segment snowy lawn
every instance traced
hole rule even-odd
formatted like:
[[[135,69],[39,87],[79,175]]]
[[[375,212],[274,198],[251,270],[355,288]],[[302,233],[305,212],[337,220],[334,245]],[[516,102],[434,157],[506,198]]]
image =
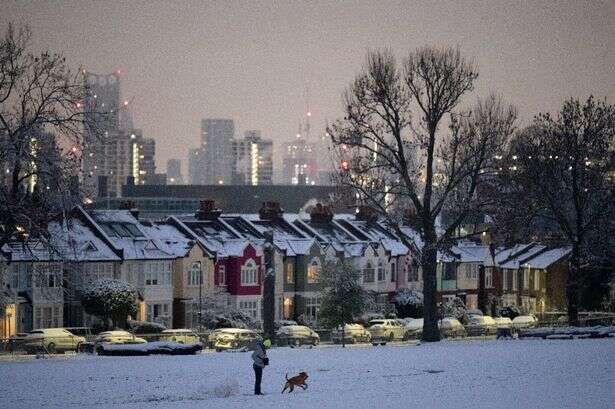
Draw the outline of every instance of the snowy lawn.
[[[357,347],[343,349],[337,346],[308,349],[279,348],[268,351],[271,364],[264,370],[263,389],[267,396],[252,396],[253,374],[249,353],[206,353],[190,356],[103,357],[83,355],[64,358],[0,363],[0,394],[3,408],[71,407],[132,408],[337,408],[526,408],[612,408],[615,401],[615,339],[580,340],[451,341],[417,346]],[[301,371],[309,372],[308,390],[281,395],[285,372],[292,376]],[[227,393],[231,397],[218,397]]]

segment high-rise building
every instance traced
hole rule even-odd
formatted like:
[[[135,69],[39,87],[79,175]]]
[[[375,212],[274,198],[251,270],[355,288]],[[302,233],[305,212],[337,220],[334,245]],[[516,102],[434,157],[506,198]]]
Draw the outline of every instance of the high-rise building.
[[[84,104],[85,111],[92,113],[92,122],[96,124],[95,129],[86,129],[86,146],[83,153],[83,172],[85,180],[85,186],[92,189],[91,194],[97,192],[106,196],[113,197],[121,195],[121,186],[127,183],[129,177],[134,184],[147,184],[155,174],[155,140],[143,137],[141,130],[132,129],[132,118],[130,113],[128,100],[120,104],[120,79],[118,73],[103,75],[85,72],[84,79],[87,90],[87,94]]]
[[[230,119],[216,119],[208,118],[201,121],[201,147],[204,155],[203,164],[203,184],[230,184],[232,181],[232,141],[234,137],[234,122]]]
[[[167,184],[174,185],[179,185],[183,184],[183,177],[181,171],[181,160],[177,159],[169,159],[167,162]]]
[[[244,133],[244,138],[232,141],[232,183],[238,185],[271,185],[273,177],[273,143],[270,139],[261,139],[261,132],[257,130],[249,130]]]
[[[315,144],[309,142],[303,137],[301,133],[298,133],[296,139],[292,142],[283,143],[282,162],[282,183],[293,185],[316,185],[319,171],[318,172],[317,150]]]
[[[204,178],[205,168],[204,163],[205,165],[205,156],[202,148],[196,148],[194,149],[190,149],[188,155],[188,171],[189,183],[193,185],[201,185],[206,184]]]

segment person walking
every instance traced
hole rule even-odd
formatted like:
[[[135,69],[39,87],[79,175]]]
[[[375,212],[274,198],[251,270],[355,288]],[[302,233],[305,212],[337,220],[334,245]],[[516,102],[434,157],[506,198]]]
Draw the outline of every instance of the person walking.
[[[268,363],[268,358],[265,349],[266,349],[265,345],[262,341],[258,341],[254,350],[251,357],[253,361],[253,367],[255,374],[255,378],[254,395],[262,395],[261,389],[261,385],[263,369]]]

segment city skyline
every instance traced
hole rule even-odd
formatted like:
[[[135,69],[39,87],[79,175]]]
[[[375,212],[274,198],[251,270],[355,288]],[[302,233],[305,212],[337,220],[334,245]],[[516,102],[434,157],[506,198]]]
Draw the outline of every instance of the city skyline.
[[[362,2],[338,4],[322,3],[276,5],[269,3],[212,2],[207,4],[187,2],[178,7],[159,2],[103,3],[73,3],[7,2],[3,7],[2,26],[10,21],[23,22],[31,26],[33,46],[64,53],[73,69],[80,67],[103,74],[120,70],[122,78],[122,98],[133,98],[134,124],[157,142],[157,167],[162,170],[168,158],[183,158],[182,173],[187,174],[186,152],[200,145],[199,126],[202,118],[223,117],[235,120],[238,135],[249,129],[259,129],[279,146],[296,134],[297,123],[305,117],[308,91],[313,133],[324,132],[324,123],[342,116],[342,93],[360,69],[367,49],[389,47],[401,58],[410,50],[423,45],[459,45],[463,54],[476,60],[480,73],[475,92],[465,99],[464,107],[493,91],[518,107],[525,124],[538,112],[555,112],[562,100],[573,96],[583,99],[591,94],[612,100],[615,94],[615,83],[611,74],[615,61],[615,50],[610,46],[615,30],[609,23],[615,13],[615,4],[606,2],[525,4],[523,8],[515,4],[470,2],[441,4],[437,9],[425,4],[408,5],[391,1],[376,5]]]

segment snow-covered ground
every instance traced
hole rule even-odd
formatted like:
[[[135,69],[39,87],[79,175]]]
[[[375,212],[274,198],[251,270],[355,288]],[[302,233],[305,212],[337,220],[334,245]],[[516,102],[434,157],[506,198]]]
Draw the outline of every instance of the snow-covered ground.
[[[356,347],[343,349],[339,346],[310,349],[277,348],[269,351],[271,365],[264,370],[263,389],[267,396],[252,396],[253,373],[249,353],[207,353],[191,356],[102,357],[83,355],[63,358],[0,363],[0,399],[4,408],[72,407],[129,408],[352,408],[559,408],[612,408],[615,401],[615,339],[580,340],[451,341],[417,346]],[[281,395],[285,372],[291,376],[300,371],[309,372],[308,390]],[[231,397],[221,397],[220,385],[230,385]]]

